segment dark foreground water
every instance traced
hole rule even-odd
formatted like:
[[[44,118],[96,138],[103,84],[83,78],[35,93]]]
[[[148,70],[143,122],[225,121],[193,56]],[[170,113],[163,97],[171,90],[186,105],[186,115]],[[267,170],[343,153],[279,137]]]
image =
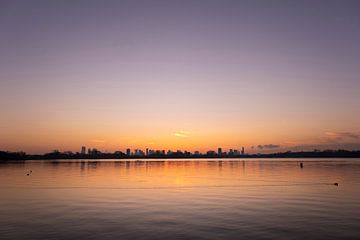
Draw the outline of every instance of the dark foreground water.
[[[360,160],[338,159],[275,160],[270,159],[241,161],[236,159],[223,161],[88,161],[29,161],[25,163],[0,163],[0,239],[186,239],[355,239],[360,239]],[[304,162],[304,168],[299,167],[299,161]]]

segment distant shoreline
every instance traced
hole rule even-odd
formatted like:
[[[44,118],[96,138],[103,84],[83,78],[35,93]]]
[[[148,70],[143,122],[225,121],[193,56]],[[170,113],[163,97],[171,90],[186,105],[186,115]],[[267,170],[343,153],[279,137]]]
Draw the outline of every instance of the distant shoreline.
[[[114,159],[133,160],[140,159],[138,160],[155,159],[224,159],[240,159],[263,158],[360,158],[360,150],[355,151],[341,150],[326,150],[324,151],[308,151],[290,152],[292,151],[285,152],[261,154],[246,154],[234,156],[224,156],[204,154],[194,155],[177,154],[175,153],[171,155],[161,155],[139,156],[127,155],[123,153],[110,153],[88,154],[83,154],[77,153],[73,154],[57,152],[47,153],[42,155],[36,154],[27,154],[23,152],[12,152],[0,151],[0,161],[15,160],[62,160],[97,159]]]

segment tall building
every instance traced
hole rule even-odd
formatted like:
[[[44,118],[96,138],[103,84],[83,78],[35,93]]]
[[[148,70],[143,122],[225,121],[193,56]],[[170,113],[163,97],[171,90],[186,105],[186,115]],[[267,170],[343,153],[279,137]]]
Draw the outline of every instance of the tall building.
[[[210,151],[207,151],[206,155],[211,156],[215,156],[216,154],[216,152],[212,150],[208,150]]]
[[[84,146],[82,146],[81,150],[81,154],[85,155],[86,153],[86,147]]]
[[[142,150],[138,149],[135,149],[134,154],[135,156],[140,157],[145,155],[145,154]]]
[[[218,148],[218,155],[222,155],[222,148]]]
[[[91,155],[92,151],[91,148],[88,148],[88,155]]]
[[[228,154],[229,156],[233,156],[234,154],[234,153],[233,149],[229,149],[229,153]]]
[[[149,154],[149,150],[150,149],[146,148],[146,156],[150,155]]]
[[[128,149],[126,149],[126,155],[129,156],[131,155],[131,151],[128,147]]]
[[[241,154],[244,155],[245,151],[244,152],[244,147],[242,147]]]
[[[191,152],[190,152],[186,150],[184,152],[185,157],[186,156],[191,156]]]
[[[102,153],[100,151],[95,148],[93,148],[92,151],[92,155],[96,155]]]

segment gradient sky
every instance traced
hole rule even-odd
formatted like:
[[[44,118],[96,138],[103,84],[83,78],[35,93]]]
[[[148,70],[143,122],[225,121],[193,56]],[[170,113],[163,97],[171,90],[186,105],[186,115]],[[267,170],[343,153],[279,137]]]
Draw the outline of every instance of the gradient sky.
[[[8,1],[0,0],[0,149],[14,151],[21,150],[32,153],[46,152],[54,149],[79,151],[81,146],[95,147],[103,151],[123,150],[127,148],[182,149],[203,151],[220,147],[225,149],[245,147],[249,152],[278,151],[287,149],[342,148],[354,149],[360,146],[360,1],[194,1]]]

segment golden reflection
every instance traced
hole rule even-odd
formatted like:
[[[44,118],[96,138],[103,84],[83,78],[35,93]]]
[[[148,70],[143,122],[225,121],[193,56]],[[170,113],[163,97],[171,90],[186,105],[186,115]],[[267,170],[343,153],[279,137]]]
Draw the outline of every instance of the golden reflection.
[[[1,170],[4,174],[0,176],[0,186],[5,186],[9,184],[13,184],[24,185],[34,187],[55,187],[120,188],[125,188],[129,189],[134,188],[144,189],[149,188],[170,188],[185,187],[189,188],[212,187],[243,187],[276,185],[279,186],[296,185],[301,188],[306,188],[306,184],[322,184],[345,181],[349,176],[345,174],[341,174],[334,168],[322,168],[312,162],[306,163],[304,169],[300,168],[298,161],[274,161],[268,160],[264,161],[251,160],[247,161],[59,161],[27,162],[23,164],[13,164],[14,168]],[[319,178],[324,171],[333,171],[330,178]],[[17,175],[6,174],[6,171],[16,171]],[[25,174],[31,169],[33,172],[29,177]]]

